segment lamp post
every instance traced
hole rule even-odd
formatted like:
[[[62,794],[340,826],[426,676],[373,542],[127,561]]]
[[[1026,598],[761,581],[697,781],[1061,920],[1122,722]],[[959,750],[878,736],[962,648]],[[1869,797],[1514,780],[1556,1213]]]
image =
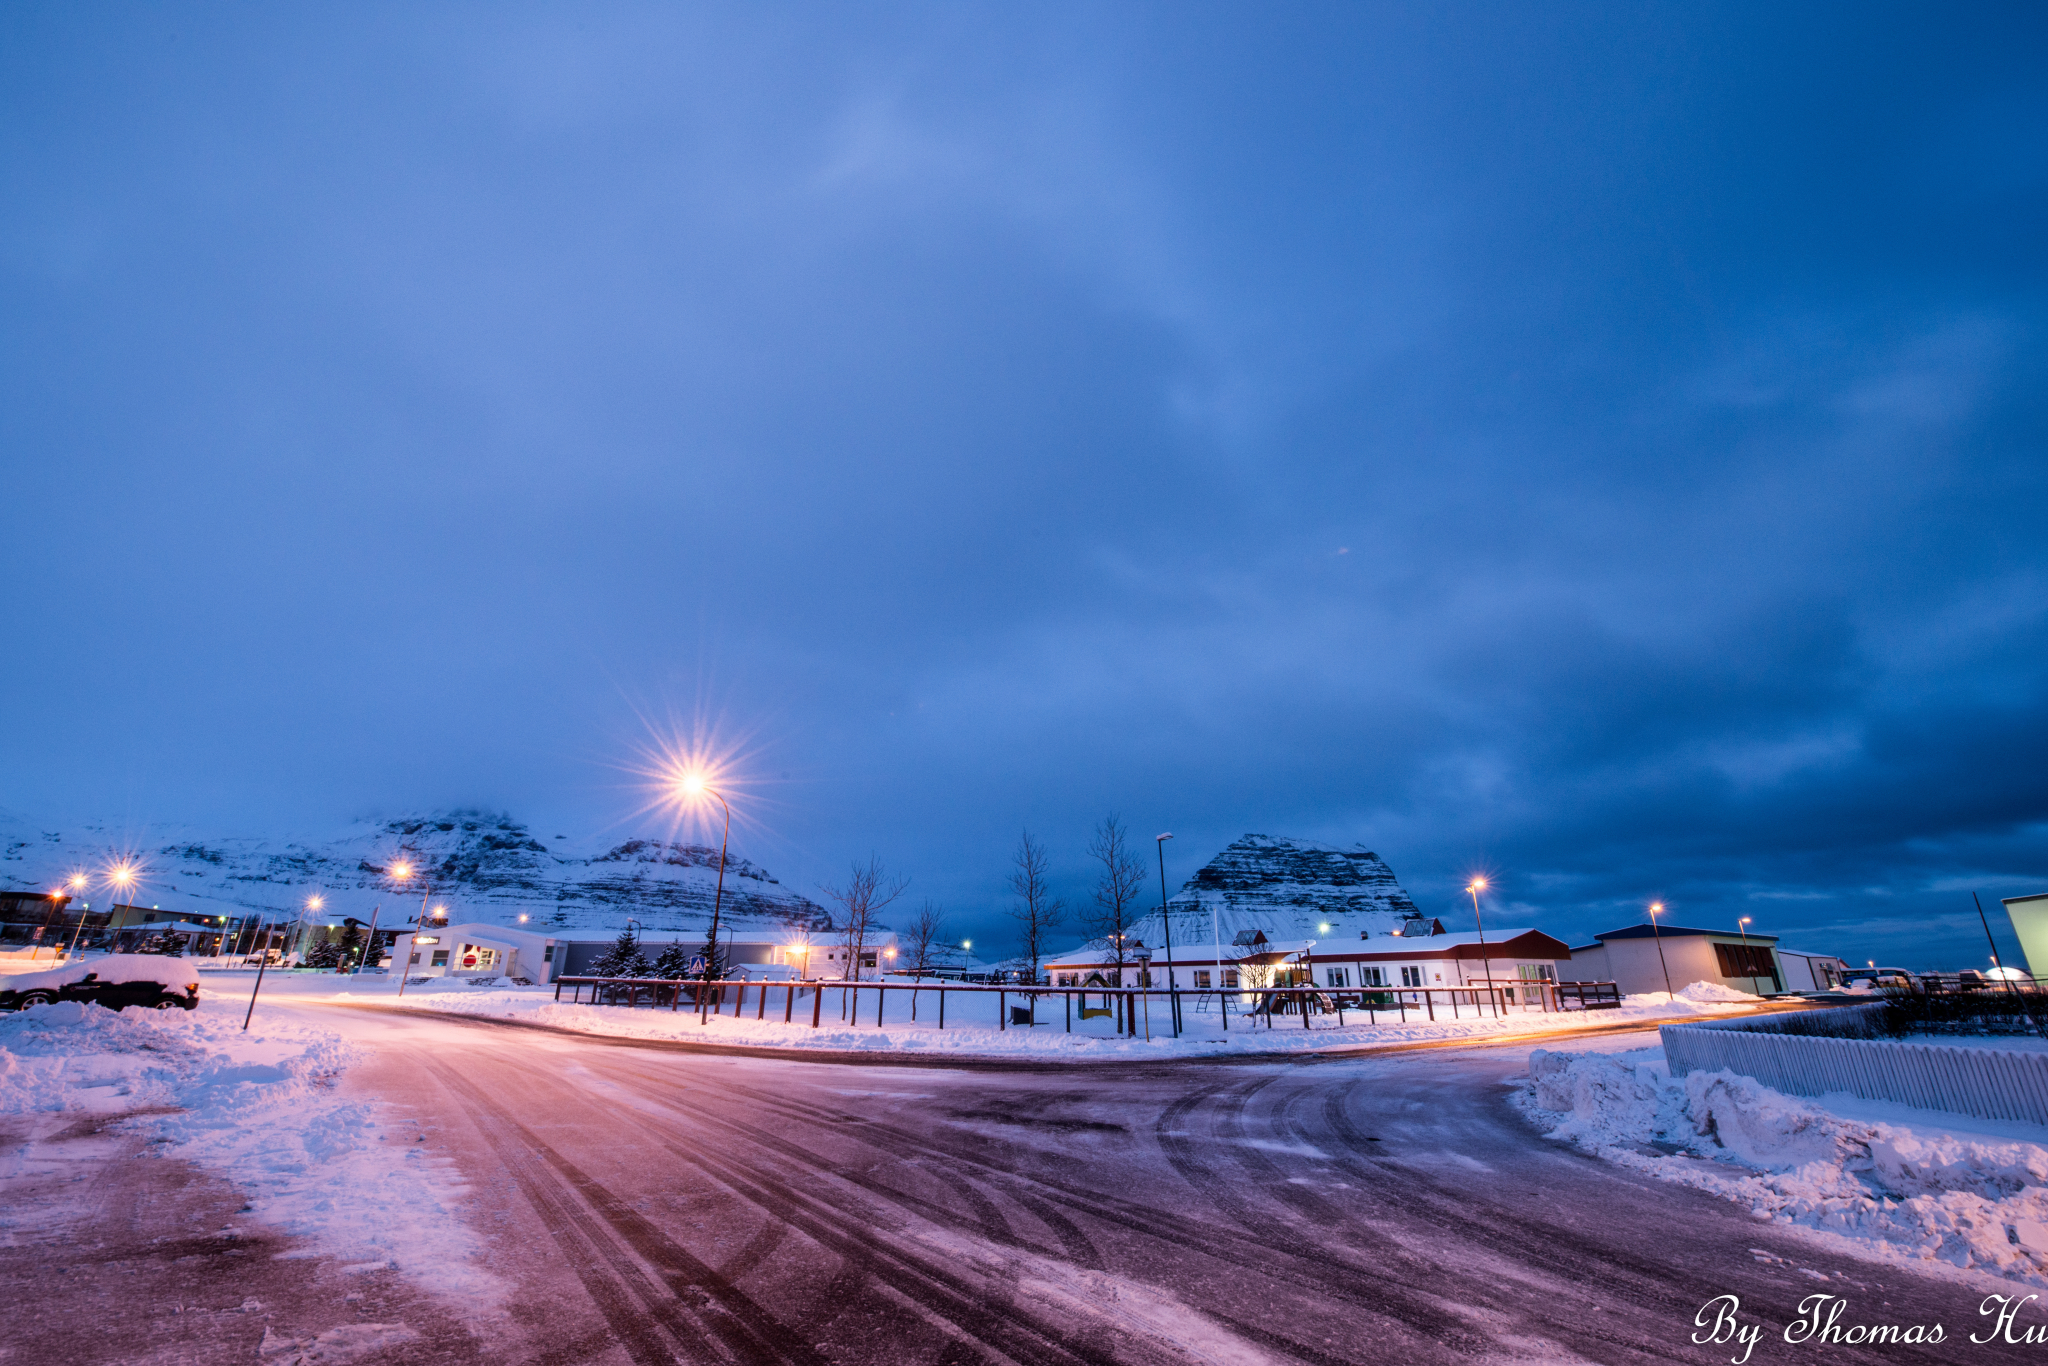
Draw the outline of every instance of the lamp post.
[[[1490,994],[1493,992],[1490,973],[1490,958],[1484,934],[1483,919],[1480,909],[1478,893],[1488,887],[1488,880],[1482,876],[1473,878],[1466,889],[1471,896],[1475,911],[1475,919],[1477,923],[1482,954],[1483,976]],[[1499,1012],[1498,998],[1495,998],[1497,1016]]]
[[[724,812],[724,818],[714,903],[714,912],[707,943],[706,961],[703,980],[708,982],[717,967],[717,941],[722,905],[722,886],[727,856],[730,826],[730,808],[725,798],[699,774],[688,774],[683,777],[679,785],[683,793],[689,797],[707,794],[719,800]],[[700,991],[699,996],[700,1021],[705,1017],[706,1004],[704,993]]]
[[[1661,935],[1656,917],[1666,909],[1662,902],[1652,902],[1648,909],[1653,929],[1653,933],[1667,990],[1667,997],[1675,999],[1675,993],[1672,989],[1668,971],[1668,966],[1661,948]]]
[[[244,1032],[248,1030],[267,967],[269,930],[267,922],[260,931],[262,942],[259,949],[259,973],[253,986],[249,1005],[245,1013]],[[304,903],[304,910],[316,912],[324,905],[324,898],[317,893],[309,896]],[[295,916],[295,926],[299,918]]]
[[[1749,955],[1749,944],[1746,934],[1746,924],[1751,923],[1752,917],[1745,916],[1738,919],[1738,931],[1742,938],[1745,950],[1745,958]],[[1752,972],[1749,976],[1753,983],[1758,980],[1758,976]],[[1750,965],[1754,966],[1753,959]],[[1757,995],[1763,995],[1759,991]]]
[[[1175,837],[1170,833],[1163,833],[1155,837],[1155,845],[1158,852],[1162,899],[1161,903],[1162,919],[1164,926],[1171,1017],[1172,1021],[1173,1037],[1178,1038],[1182,1026],[1177,991],[1166,878],[1163,859],[1164,843]]]
[[[409,859],[400,859],[391,866],[390,872],[394,881],[402,885],[412,877],[415,867]],[[431,895],[431,885],[429,880],[422,878],[422,907],[413,922],[421,931],[426,928],[428,901]],[[412,955],[410,942],[405,952],[405,961],[401,966],[398,996],[403,996],[410,971]],[[376,914],[373,910],[373,931]],[[412,936],[412,942],[417,942],[417,936]]]
[[[83,930],[85,915],[89,910],[89,903],[81,903],[78,923],[71,946],[66,950],[67,959],[75,949]],[[73,874],[67,885],[75,891],[84,889],[87,883],[85,874]],[[33,961],[34,954],[30,956]]]

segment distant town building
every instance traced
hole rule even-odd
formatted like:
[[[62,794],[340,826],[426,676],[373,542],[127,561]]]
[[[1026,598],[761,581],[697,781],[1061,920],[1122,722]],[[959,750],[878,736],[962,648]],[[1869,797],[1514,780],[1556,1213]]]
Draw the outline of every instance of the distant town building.
[[[1593,943],[1570,949],[1571,975],[1578,980],[1612,980],[1625,995],[1666,991],[1666,975],[1674,992],[1701,980],[1757,995],[1775,994],[1788,988],[1778,952],[1776,936],[1644,923],[1596,935]],[[1810,980],[1811,964],[1801,968]]]

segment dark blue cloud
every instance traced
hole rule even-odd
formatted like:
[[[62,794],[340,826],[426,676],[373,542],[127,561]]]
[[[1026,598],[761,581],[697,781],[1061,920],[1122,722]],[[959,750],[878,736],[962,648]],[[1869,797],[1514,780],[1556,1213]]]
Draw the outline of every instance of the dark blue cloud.
[[[2044,270],[2048,160],[2042,21],[2026,7],[1789,12],[1780,7],[1309,7],[1253,19],[1230,7],[1060,11],[393,8],[329,15],[14,9],[0,47],[0,495],[9,511],[4,622],[21,660],[0,687],[6,804],[24,811],[315,830],[365,811],[484,801],[586,832],[625,824],[640,799],[620,771],[655,719],[709,707],[752,736],[765,789],[751,855],[800,887],[875,849],[991,935],[1006,850],[1025,823],[1050,841],[1078,890],[1086,826],[1108,808],[1177,833],[1187,865],[1247,829],[1368,842],[1437,907],[1476,863],[1499,875],[1507,914],[1576,935],[1631,917],[1655,894],[1688,919],[1738,916],[1849,956],[1971,960],[1966,889],[2038,891],[2044,868]]]

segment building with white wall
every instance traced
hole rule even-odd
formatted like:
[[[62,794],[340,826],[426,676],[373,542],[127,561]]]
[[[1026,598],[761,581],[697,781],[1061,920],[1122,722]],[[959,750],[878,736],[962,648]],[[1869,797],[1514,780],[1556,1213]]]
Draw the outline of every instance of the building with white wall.
[[[1755,933],[1725,932],[1665,924],[1658,926],[1643,924],[1596,935],[1593,943],[1570,949],[1570,975],[1574,980],[1614,981],[1625,995],[1666,991],[1667,973],[1671,991],[1681,991],[1693,982],[1714,983],[1759,996],[1786,991],[1785,973],[1776,951],[1777,937]]]

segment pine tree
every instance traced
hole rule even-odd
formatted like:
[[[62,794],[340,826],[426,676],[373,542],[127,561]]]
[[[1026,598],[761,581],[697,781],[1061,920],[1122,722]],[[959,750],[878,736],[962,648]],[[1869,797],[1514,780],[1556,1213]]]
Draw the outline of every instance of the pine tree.
[[[344,931],[338,946],[339,956],[339,966],[345,969],[354,966],[362,947],[363,937],[360,924],[351,918],[344,921]]]
[[[619,975],[630,978],[641,979],[650,978],[656,975],[653,965],[643,952],[636,945],[630,958]]]
[[[632,929],[629,927],[622,931],[615,942],[592,966],[591,974],[600,977],[624,977],[632,975],[631,968],[637,958],[644,963],[644,958]]]
[[[722,941],[715,944],[708,939],[700,952],[706,964],[704,971],[705,980],[720,981],[725,979],[727,964],[725,943]]]
[[[691,954],[676,940],[663,949],[653,965],[652,974],[655,978],[669,980],[683,980],[688,974]]]
[[[307,955],[305,961],[309,968],[325,970],[337,967],[341,961],[342,952],[340,944],[323,939],[313,947]]]

